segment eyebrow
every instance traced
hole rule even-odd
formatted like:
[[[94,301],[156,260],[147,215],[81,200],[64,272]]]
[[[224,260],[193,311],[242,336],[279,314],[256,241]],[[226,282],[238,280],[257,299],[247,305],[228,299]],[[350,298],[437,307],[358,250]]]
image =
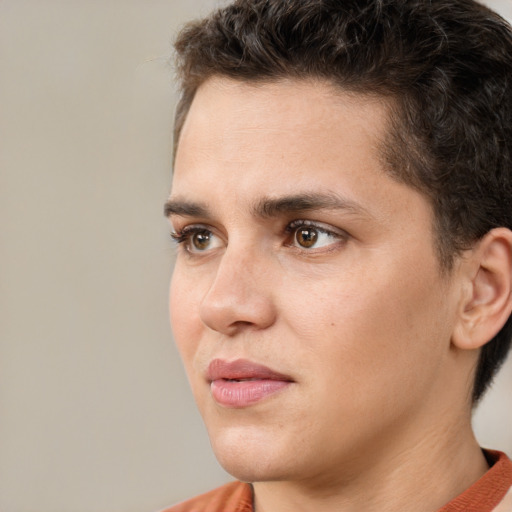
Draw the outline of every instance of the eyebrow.
[[[164,207],[164,214],[167,218],[173,215],[179,216],[200,217],[210,217],[208,209],[205,205],[177,199],[170,199],[165,202]]]
[[[319,210],[343,210],[360,215],[371,216],[369,212],[359,204],[352,200],[345,198],[333,193],[306,193],[274,198],[264,198],[257,203],[253,209],[253,213],[258,217],[267,218],[275,217],[287,213],[295,213]]]
[[[305,212],[319,210],[344,210],[350,213],[368,217],[372,217],[369,211],[355,201],[345,198],[333,193],[305,193],[274,198],[270,197],[261,198],[253,207],[252,212],[256,217],[265,218],[272,218],[285,214]],[[210,218],[213,216],[205,204],[193,202],[177,198],[167,200],[164,206],[164,213],[167,218],[173,215],[185,217],[199,217]]]

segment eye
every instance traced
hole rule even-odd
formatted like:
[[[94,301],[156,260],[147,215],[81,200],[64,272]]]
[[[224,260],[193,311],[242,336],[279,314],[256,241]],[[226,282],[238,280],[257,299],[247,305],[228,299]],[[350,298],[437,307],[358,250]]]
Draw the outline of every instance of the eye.
[[[183,245],[187,252],[195,254],[205,253],[222,246],[222,240],[210,230],[204,227],[198,226],[188,226],[182,230],[171,233],[171,237],[179,244]]]
[[[298,220],[289,224],[286,229],[291,235],[289,245],[302,249],[318,249],[330,246],[345,240],[347,235],[342,231],[322,225],[303,220]]]
[[[310,248],[314,246],[317,242],[321,234],[319,232],[316,228],[308,227],[303,227],[305,228],[300,228],[295,231],[295,242],[302,247],[306,248]]]
[[[195,250],[202,251],[207,250],[211,242],[213,236],[211,232],[207,231],[202,231],[191,234],[190,239],[190,244]]]

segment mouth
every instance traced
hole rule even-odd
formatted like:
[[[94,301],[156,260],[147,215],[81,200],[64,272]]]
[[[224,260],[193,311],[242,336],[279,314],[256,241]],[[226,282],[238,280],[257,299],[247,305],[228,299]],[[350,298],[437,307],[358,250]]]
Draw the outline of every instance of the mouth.
[[[219,359],[214,359],[208,367],[206,378],[209,383],[212,397],[218,405],[229,408],[244,408],[255,404],[290,386],[294,381],[290,376],[283,374],[265,366],[242,359],[229,362]]]

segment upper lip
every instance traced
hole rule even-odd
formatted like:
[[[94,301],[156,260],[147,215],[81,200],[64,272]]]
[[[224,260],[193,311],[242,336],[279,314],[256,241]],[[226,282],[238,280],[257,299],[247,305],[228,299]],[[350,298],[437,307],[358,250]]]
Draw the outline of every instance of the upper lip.
[[[290,376],[283,374],[263,365],[244,359],[239,359],[232,361],[228,361],[220,359],[213,359],[208,366],[206,377],[210,382],[221,379],[230,380],[239,380],[256,379],[269,380],[294,381]]]

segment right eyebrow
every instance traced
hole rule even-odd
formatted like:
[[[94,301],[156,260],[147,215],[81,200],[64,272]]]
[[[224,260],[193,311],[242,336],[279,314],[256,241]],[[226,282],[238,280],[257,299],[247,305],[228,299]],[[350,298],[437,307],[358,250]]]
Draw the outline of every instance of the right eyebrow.
[[[209,212],[206,206],[202,204],[182,200],[178,199],[168,199],[164,205],[164,213],[165,217],[169,217],[173,215],[179,216],[202,217],[210,217]]]

